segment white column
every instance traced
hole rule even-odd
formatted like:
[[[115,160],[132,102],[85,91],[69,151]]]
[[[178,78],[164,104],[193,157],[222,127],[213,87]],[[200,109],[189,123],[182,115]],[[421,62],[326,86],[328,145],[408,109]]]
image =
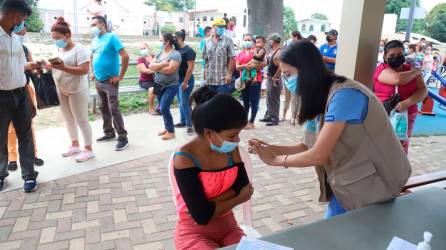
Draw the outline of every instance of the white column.
[[[335,71],[336,73],[356,80],[370,87],[373,85],[372,78],[376,65],[384,16],[384,11],[386,0],[343,0],[343,7],[341,23],[339,33],[338,46]]]

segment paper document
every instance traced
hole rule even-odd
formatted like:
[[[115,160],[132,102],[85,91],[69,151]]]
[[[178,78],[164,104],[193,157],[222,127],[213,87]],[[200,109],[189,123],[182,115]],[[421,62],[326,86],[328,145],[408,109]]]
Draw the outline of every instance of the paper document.
[[[416,250],[417,248],[417,246],[416,245],[402,239],[394,236],[387,249],[388,250]]]
[[[271,243],[253,238],[249,238],[245,236],[244,236],[241,240],[236,250],[295,250],[292,248],[283,246]]]

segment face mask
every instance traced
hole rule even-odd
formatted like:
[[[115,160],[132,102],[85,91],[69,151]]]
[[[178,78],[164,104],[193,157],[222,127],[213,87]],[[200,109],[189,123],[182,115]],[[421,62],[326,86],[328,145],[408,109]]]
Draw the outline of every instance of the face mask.
[[[380,46],[379,51],[380,53],[384,52],[384,47],[382,46]]]
[[[100,35],[101,31],[98,27],[93,27],[90,29],[90,33],[94,36],[92,37],[98,37]]]
[[[387,59],[387,63],[393,68],[397,68],[401,66],[405,61],[405,59],[404,55],[399,55],[399,56],[388,58]]]
[[[298,80],[298,75],[296,74],[297,75],[292,75],[289,77],[284,77],[282,78],[284,83],[286,87],[291,93],[296,94],[297,94]]]
[[[13,30],[14,33],[19,33],[23,30],[25,23],[23,20],[20,24],[15,26]]]
[[[161,42],[160,45],[160,49],[163,50],[165,49],[165,45],[164,42]]]
[[[61,48],[65,48],[67,46],[67,42],[62,39],[58,39],[60,40],[56,40],[55,43],[56,47]]]
[[[216,28],[216,34],[221,37],[222,36],[223,36],[225,32],[225,28],[221,27],[217,27],[219,28]]]
[[[326,36],[326,40],[327,42],[331,42],[332,40],[330,36]]]
[[[404,51],[405,55],[409,55],[410,53],[409,49],[405,49]]]
[[[140,55],[144,57],[145,57],[149,55],[149,50],[147,49],[143,49],[141,50],[140,51]]]
[[[214,144],[211,141],[211,150],[212,150],[219,153],[229,153],[235,150],[238,145],[238,142],[234,142],[224,141],[216,134],[220,141],[222,141],[222,145],[219,147]]]
[[[251,49],[253,47],[253,43],[250,41],[244,41],[243,47],[247,49]]]

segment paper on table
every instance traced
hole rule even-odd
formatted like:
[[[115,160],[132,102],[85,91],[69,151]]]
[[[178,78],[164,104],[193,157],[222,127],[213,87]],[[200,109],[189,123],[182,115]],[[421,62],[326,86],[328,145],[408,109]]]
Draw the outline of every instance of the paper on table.
[[[416,245],[402,239],[395,236],[394,236],[387,249],[388,250],[416,250],[417,248],[417,246]]]
[[[253,238],[249,238],[245,236],[241,239],[241,240],[236,250],[293,250],[295,249],[291,248],[271,243]]]

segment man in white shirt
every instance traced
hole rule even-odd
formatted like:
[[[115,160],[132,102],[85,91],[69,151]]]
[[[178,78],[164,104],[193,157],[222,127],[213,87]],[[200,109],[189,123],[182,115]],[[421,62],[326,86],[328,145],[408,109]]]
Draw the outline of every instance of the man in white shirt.
[[[8,138],[8,128],[11,121],[15,127],[19,144],[20,164],[23,178],[25,182],[24,187],[24,192],[31,192],[35,190],[37,186],[36,180],[38,172],[34,170],[34,147],[32,138],[31,121],[34,111],[31,104],[29,95],[25,88],[26,80],[24,70],[32,70],[40,68],[37,63],[27,62],[23,48],[19,38],[15,33],[19,32],[23,29],[25,20],[30,16],[32,11],[29,5],[23,0],[5,0],[0,9],[0,191],[5,188],[5,179],[9,174],[7,170],[8,156],[7,144]]]

